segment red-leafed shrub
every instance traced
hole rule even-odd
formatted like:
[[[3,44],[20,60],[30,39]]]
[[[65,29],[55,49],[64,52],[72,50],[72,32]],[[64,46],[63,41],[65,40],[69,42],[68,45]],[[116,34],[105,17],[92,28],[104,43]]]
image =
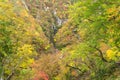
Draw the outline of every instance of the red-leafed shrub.
[[[38,71],[38,73],[36,73],[34,80],[49,80],[49,79],[48,75],[44,72],[42,71]]]

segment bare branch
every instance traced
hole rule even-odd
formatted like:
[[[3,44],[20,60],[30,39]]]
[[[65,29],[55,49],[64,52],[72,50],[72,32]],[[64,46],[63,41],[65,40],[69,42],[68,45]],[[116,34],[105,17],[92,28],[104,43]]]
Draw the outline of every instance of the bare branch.
[[[108,62],[104,57],[102,52],[99,48],[95,47],[93,48],[96,49],[99,53],[101,58],[104,62]]]
[[[90,46],[88,46],[93,48],[95,49],[99,52],[101,59],[105,62],[109,62],[104,58],[103,53],[99,48]]]
[[[81,71],[79,72],[83,71],[77,67],[72,66],[67,64],[66,66],[71,68]]]
[[[22,3],[27,11],[29,12],[28,6],[27,6],[25,1],[23,0],[21,0]]]

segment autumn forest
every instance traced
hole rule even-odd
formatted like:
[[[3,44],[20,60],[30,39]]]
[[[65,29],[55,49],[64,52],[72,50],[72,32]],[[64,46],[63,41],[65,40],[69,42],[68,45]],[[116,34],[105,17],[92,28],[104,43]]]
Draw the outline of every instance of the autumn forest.
[[[0,80],[120,80],[120,0],[0,0]]]

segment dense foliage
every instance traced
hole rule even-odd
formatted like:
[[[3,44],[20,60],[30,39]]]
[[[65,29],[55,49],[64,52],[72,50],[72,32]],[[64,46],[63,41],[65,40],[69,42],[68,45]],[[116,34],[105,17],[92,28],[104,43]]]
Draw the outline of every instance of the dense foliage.
[[[119,73],[120,75],[120,16],[120,0],[0,0],[0,80],[119,80],[120,78]]]
[[[14,4],[10,3],[7,1],[1,1],[0,4],[0,72],[1,78],[5,79],[6,80],[12,79],[17,80],[21,80],[25,78],[29,80],[29,76],[30,76],[29,74],[28,77],[27,77],[23,75],[27,74],[32,71],[30,67],[31,63],[35,62],[34,61],[34,59],[37,54],[36,52],[39,52],[36,50],[41,49],[45,49],[45,44],[47,47],[47,40],[42,37],[45,37],[42,31],[42,30],[36,23],[32,17],[32,16],[29,15],[23,7],[18,2],[19,6],[14,6]]]

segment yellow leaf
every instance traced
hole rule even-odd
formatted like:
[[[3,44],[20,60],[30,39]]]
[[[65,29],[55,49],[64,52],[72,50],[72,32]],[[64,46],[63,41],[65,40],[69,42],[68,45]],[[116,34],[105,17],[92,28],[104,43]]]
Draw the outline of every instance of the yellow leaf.
[[[106,54],[107,58],[111,60],[115,60],[116,53],[112,50],[108,49],[110,50],[107,50]]]

